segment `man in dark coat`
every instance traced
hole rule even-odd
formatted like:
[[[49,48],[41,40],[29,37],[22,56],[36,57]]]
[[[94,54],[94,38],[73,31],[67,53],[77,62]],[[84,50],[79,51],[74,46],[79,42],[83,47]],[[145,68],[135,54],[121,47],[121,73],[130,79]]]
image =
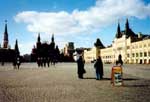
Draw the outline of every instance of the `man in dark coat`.
[[[41,63],[40,61],[40,57],[38,57],[37,60],[38,67],[40,67]]]
[[[83,74],[85,73],[84,64],[85,63],[81,55],[77,61],[77,65],[78,69],[77,74],[78,72],[78,77],[81,79],[83,79]]]
[[[118,59],[116,62],[116,65],[121,66],[123,65],[122,57],[121,54],[119,54]]]
[[[96,79],[98,80],[102,79],[104,74],[103,73],[103,64],[100,56],[99,55],[94,65],[94,67],[96,71]]]

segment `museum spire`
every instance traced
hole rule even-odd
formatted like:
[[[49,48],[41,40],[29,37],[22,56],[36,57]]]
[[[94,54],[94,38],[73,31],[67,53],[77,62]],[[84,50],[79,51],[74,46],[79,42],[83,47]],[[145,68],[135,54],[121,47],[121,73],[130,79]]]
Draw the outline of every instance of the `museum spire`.
[[[19,56],[20,54],[18,46],[18,40],[16,38],[15,49],[16,55]]]
[[[54,43],[54,34],[52,34],[51,42]]]
[[[40,33],[38,33],[38,36],[37,41],[40,42],[41,38],[40,37]]]
[[[8,37],[7,24],[7,20],[5,20],[5,26],[4,35],[3,44],[3,48],[8,48]]]

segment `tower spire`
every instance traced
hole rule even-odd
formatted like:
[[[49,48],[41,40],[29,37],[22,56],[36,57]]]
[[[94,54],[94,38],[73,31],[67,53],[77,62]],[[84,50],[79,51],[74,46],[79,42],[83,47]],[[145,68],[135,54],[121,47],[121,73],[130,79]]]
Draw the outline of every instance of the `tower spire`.
[[[40,37],[40,33],[38,33],[37,43],[38,41],[39,43],[41,38]]]
[[[16,56],[19,56],[20,54],[18,46],[18,42],[16,38],[15,49]]]
[[[38,33],[37,41],[36,45],[38,50],[41,46],[41,42],[40,33]]]
[[[118,25],[117,29],[116,38],[118,38],[122,37],[122,36],[120,28],[120,24],[118,20]]]
[[[54,43],[54,32],[52,35],[51,42]]]
[[[55,47],[54,37],[54,33],[53,33],[51,38],[51,42],[50,45],[53,50]]]
[[[128,38],[130,34],[129,35],[130,30],[129,26],[128,17],[126,20],[125,29],[125,33]]]
[[[136,35],[132,30],[131,28],[130,30],[129,24],[128,17],[126,20],[125,29],[125,33],[126,37],[135,37]]]
[[[105,48],[105,46],[104,46],[99,38],[98,37],[95,43],[94,42],[95,47],[101,48]]]
[[[129,26],[128,17],[126,20],[126,26],[125,24],[126,28],[124,29],[129,30]]]
[[[8,37],[7,24],[7,20],[5,20],[5,26],[4,35],[3,44],[3,48],[8,48]]]

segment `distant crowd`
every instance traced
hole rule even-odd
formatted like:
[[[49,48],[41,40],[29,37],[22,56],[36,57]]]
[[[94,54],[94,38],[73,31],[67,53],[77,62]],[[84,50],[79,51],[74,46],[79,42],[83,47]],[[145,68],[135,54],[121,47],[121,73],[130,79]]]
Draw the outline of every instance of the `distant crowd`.
[[[48,68],[50,65],[55,65],[58,61],[54,59],[46,58],[42,58],[38,57],[37,59],[37,63],[38,67],[46,67],[46,64]]]
[[[103,79],[104,73],[103,67],[103,63],[101,58],[99,55],[95,62],[93,68],[94,66],[95,71],[96,79],[97,80]],[[84,69],[85,62],[83,58],[83,56],[79,56],[79,57],[76,62],[77,62],[77,71],[78,77],[79,79],[83,79],[83,76],[86,72],[85,67]],[[38,67],[50,67],[50,65],[54,65],[55,67],[55,65],[58,61],[53,59],[47,58],[42,58],[38,57],[37,59],[37,63]],[[13,63],[14,69],[19,69],[21,64],[21,60],[20,56],[18,56],[14,58]],[[116,62],[117,67],[118,66],[122,66],[123,65],[122,56],[120,55],[119,54],[118,59]],[[4,65],[4,62],[2,62],[2,65]]]

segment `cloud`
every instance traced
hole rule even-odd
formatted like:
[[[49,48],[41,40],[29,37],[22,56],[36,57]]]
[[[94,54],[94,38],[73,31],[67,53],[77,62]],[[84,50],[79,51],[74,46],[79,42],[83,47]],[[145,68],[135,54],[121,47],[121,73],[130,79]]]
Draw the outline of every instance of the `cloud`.
[[[33,46],[34,48],[34,43],[36,42],[22,42],[18,44],[21,55],[28,54],[30,54],[32,51]]]
[[[74,34],[87,34],[99,31],[102,28],[115,22],[119,19],[126,17],[134,17],[140,19],[147,18],[145,17],[150,17],[150,4],[146,4],[141,0],[97,0],[94,6],[91,7],[86,10],[83,11],[75,10],[70,13],[66,12],[68,11],[52,12],[48,12],[28,11],[23,11],[17,14],[14,18],[16,22],[22,22],[28,25],[27,26],[28,31],[33,32],[37,32],[50,33],[48,34],[54,33],[59,35]]]

